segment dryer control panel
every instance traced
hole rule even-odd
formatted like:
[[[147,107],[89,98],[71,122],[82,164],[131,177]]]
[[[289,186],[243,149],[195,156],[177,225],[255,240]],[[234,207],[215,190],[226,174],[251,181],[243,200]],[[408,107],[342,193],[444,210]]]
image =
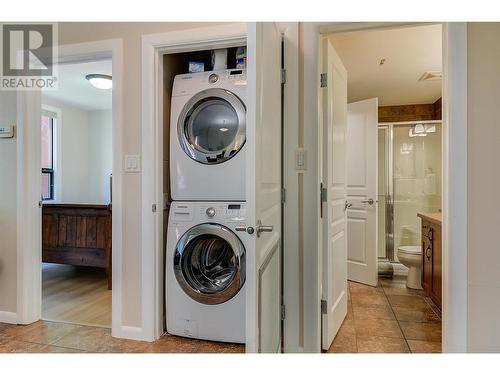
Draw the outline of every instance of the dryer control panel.
[[[172,202],[170,217],[173,223],[197,222],[201,223],[206,222],[214,222],[226,224],[231,226],[244,224],[246,220],[246,207],[244,202],[188,202]]]

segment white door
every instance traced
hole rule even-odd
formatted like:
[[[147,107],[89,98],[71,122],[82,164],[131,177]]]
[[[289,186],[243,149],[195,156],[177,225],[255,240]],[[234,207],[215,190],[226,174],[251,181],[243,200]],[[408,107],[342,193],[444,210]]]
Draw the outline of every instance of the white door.
[[[322,139],[323,144],[322,171],[322,254],[322,349],[328,350],[347,313],[347,259],[346,212],[345,208],[346,200],[346,133],[347,111],[347,73],[338,55],[329,41],[326,37],[323,41],[323,70],[327,75],[327,87],[322,89],[322,110],[323,116]]]
[[[347,211],[348,279],[353,281],[375,286],[377,285],[377,196],[377,164],[378,126],[378,99],[374,98],[348,104],[347,131],[347,199],[349,206]]]
[[[249,23],[248,28],[247,108],[246,173],[247,233],[241,236],[245,245],[247,257],[246,305],[246,352],[279,352],[281,347],[281,171],[281,36],[275,23]]]

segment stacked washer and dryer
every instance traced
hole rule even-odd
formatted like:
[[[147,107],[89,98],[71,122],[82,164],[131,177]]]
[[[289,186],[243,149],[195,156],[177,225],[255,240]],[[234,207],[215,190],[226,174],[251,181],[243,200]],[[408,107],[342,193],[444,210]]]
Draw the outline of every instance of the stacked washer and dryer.
[[[227,70],[177,75],[174,80],[171,105],[170,154],[171,195],[173,200],[169,217],[166,251],[166,327],[169,334],[208,340],[245,343],[245,249],[236,227],[246,227],[245,204],[245,187],[246,93],[246,70],[231,69]]]

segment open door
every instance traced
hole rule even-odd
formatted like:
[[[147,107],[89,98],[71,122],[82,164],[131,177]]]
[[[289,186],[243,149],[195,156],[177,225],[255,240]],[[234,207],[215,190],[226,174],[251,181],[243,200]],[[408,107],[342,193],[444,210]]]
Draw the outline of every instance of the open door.
[[[378,120],[378,99],[374,98],[348,104],[347,131],[347,198],[348,202],[347,219],[348,247],[348,279],[373,286],[377,286],[377,243],[377,170]]]
[[[281,162],[281,36],[275,23],[249,23],[248,28],[247,107],[246,174],[247,234],[242,236],[247,253],[246,310],[246,352],[279,352],[281,347]]]
[[[347,72],[329,39],[325,38],[322,45],[323,61],[323,73],[321,83],[322,89],[322,111],[323,115],[322,142],[323,153],[322,160],[322,189],[321,193],[322,201],[322,299],[321,303],[322,319],[322,347],[324,351],[329,348],[347,313],[347,249],[346,220],[346,134],[347,112]]]

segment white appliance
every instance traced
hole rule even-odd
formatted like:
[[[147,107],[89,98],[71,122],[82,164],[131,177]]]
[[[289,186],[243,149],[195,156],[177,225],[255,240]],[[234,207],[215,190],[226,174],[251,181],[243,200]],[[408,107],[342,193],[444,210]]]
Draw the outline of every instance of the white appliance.
[[[171,104],[170,143],[171,196],[174,201],[241,201],[245,199],[245,153],[244,146],[246,139],[246,70],[231,69],[226,70],[177,75],[174,80]]]
[[[168,229],[166,252],[166,322],[167,332],[173,335],[216,341],[245,343],[245,249],[239,235],[246,230],[245,203],[237,202],[173,202],[171,206]]]

